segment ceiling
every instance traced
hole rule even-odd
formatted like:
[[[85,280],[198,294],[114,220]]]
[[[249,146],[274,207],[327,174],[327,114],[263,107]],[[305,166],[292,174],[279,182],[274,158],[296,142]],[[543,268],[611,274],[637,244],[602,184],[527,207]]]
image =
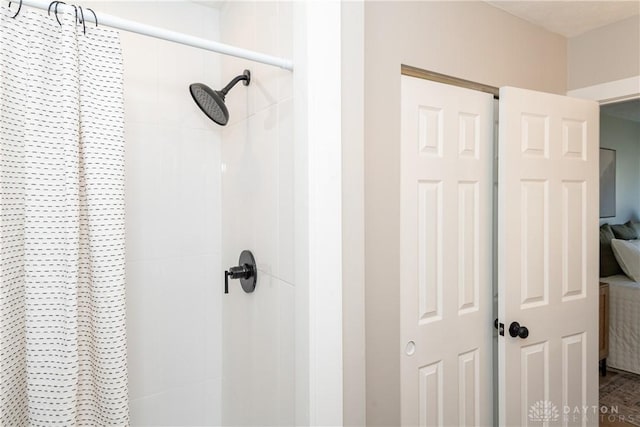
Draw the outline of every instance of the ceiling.
[[[221,9],[225,2],[226,1],[214,0],[192,0],[193,3],[199,4],[203,6],[210,7],[216,9]]]
[[[630,1],[581,1],[577,0],[561,1],[539,1],[485,1],[488,3],[509,13],[555,33],[568,37],[573,37],[596,28],[603,26],[634,16],[640,15],[640,0]]]
[[[637,99],[619,103],[603,105],[601,107],[601,113],[604,114],[628,120],[631,120],[640,123],[640,99]]]
[[[615,0],[603,0],[599,1],[587,0],[558,0],[554,1],[544,0],[523,0],[493,1],[485,0],[486,2],[511,14],[555,33],[568,37],[574,37],[590,30],[616,22],[632,16],[640,16],[640,0],[623,1]],[[221,9],[226,0],[191,0],[195,3],[206,6]]]

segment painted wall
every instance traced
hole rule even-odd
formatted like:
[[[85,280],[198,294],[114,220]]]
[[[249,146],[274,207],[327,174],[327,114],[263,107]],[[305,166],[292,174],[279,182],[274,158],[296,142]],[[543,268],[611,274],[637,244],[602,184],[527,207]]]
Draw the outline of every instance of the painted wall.
[[[640,15],[633,17],[605,26],[590,31],[578,36],[568,39],[567,46],[568,63],[567,70],[567,88],[571,90],[636,76],[640,75]]]
[[[364,209],[364,17],[364,2],[351,2],[341,3],[342,35],[341,39],[342,85],[342,201],[343,222],[342,237],[343,256],[342,260],[343,276],[343,345],[344,380],[343,426],[366,426],[366,363],[365,340],[365,276],[364,247],[365,242]]]
[[[122,46],[124,59],[126,170],[127,317],[129,385],[132,426],[196,426],[220,424],[221,356],[221,289],[222,285],[220,211],[221,196],[220,167],[221,130],[206,118],[192,101],[187,86],[193,82],[202,82],[216,87],[220,85],[220,55],[131,33],[122,32]],[[91,6],[100,16],[101,12],[214,40],[218,38],[218,10],[191,3],[156,1],[150,2],[91,2],[83,6]]]
[[[482,2],[366,2],[365,8],[365,189],[366,366],[367,425],[400,425],[399,272],[399,206],[400,64],[406,64],[495,86],[511,85],[536,90],[564,94],[566,90],[566,41],[563,37],[546,31]]]
[[[251,69],[252,79],[248,87],[238,85],[227,96],[230,121],[223,131],[222,142],[222,261],[225,268],[236,265],[241,250],[252,250],[258,265],[258,282],[254,292],[246,295],[236,281],[230,284],[229,294],[223,296],[223,350],[222,425],[293,425],[295,421],[295,331],[296,289],[294,257],[294,202],[293,73],[273,67],[226,56],[222,60],[222,79],[225,83],[245,69]],[[293,19],[291,2],[226,2],[220,10],[220,40],[225,43],[277,56],[292,58]]]
[[[616,217],[600,219],[600,223],[618,224],[624,223],[630,219],[640,220],[640,123],[602,114],[600,118],[600,147],[616,150]]]

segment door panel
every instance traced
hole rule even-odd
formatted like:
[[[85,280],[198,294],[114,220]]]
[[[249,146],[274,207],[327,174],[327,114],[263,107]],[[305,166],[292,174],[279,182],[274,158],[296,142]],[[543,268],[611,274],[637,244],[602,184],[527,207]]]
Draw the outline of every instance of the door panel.
[[[565,420],[564,409],[598,405],[597,349],[598,243],[598,105],[593,102],[513,88],[502,88],[500,92],[499,145],[498,243],[499,320],[505,325],[505,335],[499,338],[499,409],[501,425],[522,426],[555,423],[566,425],[597,425],[598,415],[589,409]],[[525,339],[510,336],[508,328],[515,321],[528,328],[529,334]]]
[[[402,424],[428,426],[457,425],[462,426],[493,425],[492,373],[492,231],[493,97],[488,94],[409,77],[402,75],[401,148],[401,341],[401,361]]]

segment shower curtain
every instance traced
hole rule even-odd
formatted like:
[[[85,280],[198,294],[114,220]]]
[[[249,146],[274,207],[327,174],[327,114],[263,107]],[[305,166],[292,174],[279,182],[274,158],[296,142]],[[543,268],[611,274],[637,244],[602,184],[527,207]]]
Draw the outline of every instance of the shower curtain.
[[[128,411],[125,318],[124,162],[122,61],[118,33],[86,24],[86,35],[72,16],[59,14],[60,26],[53,13],[23,7],[16,19],[12,18],[18,4],[14,1],[11,12],[4,1],[0,5],[0,235],[1,245],[0,274],[0,426],[128,426]]]

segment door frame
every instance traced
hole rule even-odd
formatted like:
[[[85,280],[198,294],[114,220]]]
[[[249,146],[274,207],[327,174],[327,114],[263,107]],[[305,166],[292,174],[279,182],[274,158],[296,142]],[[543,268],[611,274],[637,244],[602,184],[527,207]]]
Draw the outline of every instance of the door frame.
[[[634,77],[565,92],[567,96],[598,101],[602,105],[640,98],[640,75]],[[448,75],[403,64],[401,64],[401,75],[409,76],[465,88],[492,94],[495,100],[499,100],[499,88],[481,83],[463,79]],[[497,371],[494,371],[493,378],[494,397],[494,420],[497,421],[499,412],[498,385]],[[493,281],[494,291],[497,291],[497,270],[493,275]],[[493,256],[497,258],[497,240],[494,244],[494,252]],[[498,317],[497,311],[494,306],[494,316]],[[494,238],[496,238],[497,230],[494,230]],[[498,194],[494,194],[494,203],[497,196]],[[494,344],[497,346],[497,339]],[[493,353],[497,356],[497,351]],[[494,356],[494,365],[496,360]]]
[[[597,101],[602,105],[620,102],[640,98],[640,75],[622,79],[603,83],[591,86],[575,89],[567,91],[566,95],[573,97],[593,100]]]

